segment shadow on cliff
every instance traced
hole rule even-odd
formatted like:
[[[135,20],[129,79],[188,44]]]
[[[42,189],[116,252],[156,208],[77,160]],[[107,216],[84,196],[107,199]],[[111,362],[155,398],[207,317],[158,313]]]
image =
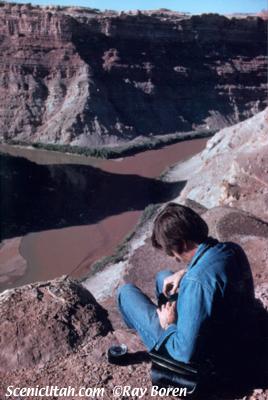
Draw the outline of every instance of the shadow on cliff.
[[[242,59],[249,56],[254,57],[266,54],[266,41],[257,29],[253,47],[243,46],[236,36],[230,41],[217,29],[228,29],[236,23],[221,16],[208,16],[192,16],[190,22],[186,20],[181,22],[182,31],[179,35],[173,21],[166,21],[164,25],[160,23],[159,17],[141,15],[131,19],[117,18],[113,19],[109,34],[100,29],[89,42],[85,38],[92,37],[92,24],[82,24],[74,31],[72,39],[79,55],[93,71],[95,85],[91,85],[90,109],[92,114],[97,116],[100,124],[110,130],[119,120],[126,126],[132,126],[134,131],[119,133],[120,137],[131,138],[139,135],[162,134],[166,132],[188,131],[207,124],[207,118],[214,115],[209,124],[211,128],[223,127],[237,120],[236,112],[232,98],[237,95],[236,107],[242,120],[246,118],[243,114],[247,107],[242,96],[228,93],[228,85],[236,83],[243,87],[248,85],[249,75],[238,71],[243,65],[237,70],[230,70],[233,60]],[[265,107],[265,92],[256,95],[262,104],[261,109]],[[259,86],[259,77],[250,77]],[[89,125],[92,117],[90,113],[84,117],[88,119]],[[116,128],[113,133],[118,135]]]
[[[0,172],[1,194],[0,206],[1,214],[1,239],[24,235],[31,232],[95,223],[107,217],[132,210],[142,210],[148,205],[166,201],[173,196],[177,196],[185,183],[169,183],[136,175],[118,174],[110,173],[91,166],[77,165],[38,165],[23,158],[13,157],[0,154],[0,162],[1,168]]]

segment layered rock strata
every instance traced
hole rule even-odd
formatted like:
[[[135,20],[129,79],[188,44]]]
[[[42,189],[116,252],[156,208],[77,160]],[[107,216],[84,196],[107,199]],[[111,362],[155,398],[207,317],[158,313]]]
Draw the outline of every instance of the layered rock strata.
[[[266,92],[266,24],[263,17],[252,16],[243,18],[210,14],[195,16],[167,11],[126,13],[106,12],[102,13],[94,9],[64,8],[44,8],[5,3],[0,8],[0,134],[2,140],[16,139],[20,141],[94,146],[127,142],[134,139],[185,131],[218,129],[244,119],[263,109],[267,103]]]

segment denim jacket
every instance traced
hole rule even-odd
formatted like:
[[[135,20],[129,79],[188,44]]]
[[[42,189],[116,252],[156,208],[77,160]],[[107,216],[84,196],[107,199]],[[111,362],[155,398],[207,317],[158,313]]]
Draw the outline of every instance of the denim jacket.
[[[187,270],[180,283],[177,304],[177,323],[169,325],[154,348],[158,350],[163,345],[171,357],[181,362],[198,362],[208,357],[209,352],[213,350],[213,345],[223,348],[230,348],[231,333],[237,322],[254,298],[254,289],[251,271],[246,255],[240,246],[230,242],[222,243],[210,237],[206,241],[199,245],[195,254],[188,266]]]

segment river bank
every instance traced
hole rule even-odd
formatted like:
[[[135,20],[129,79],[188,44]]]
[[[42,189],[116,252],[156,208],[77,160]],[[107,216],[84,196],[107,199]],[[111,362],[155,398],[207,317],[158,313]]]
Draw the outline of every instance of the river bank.
[[[149,150],[157,150],[169,145],[178,143],[189,140],[207,138],[211,137],[218,131],[215,129],[207,129],[185,132],[181,132],[169,134],[146,137],[138,137],[125,143],[115,145],[92,147],[83,147],[74,145],[64,144],[33,142],[33,143],[22,141],[11,139],[13,140],[7,140],[0,145],[43,150],[71,155],[71,154],[81,156],[105,159],[115,159],[132,156],[142,152],[145,152]]]

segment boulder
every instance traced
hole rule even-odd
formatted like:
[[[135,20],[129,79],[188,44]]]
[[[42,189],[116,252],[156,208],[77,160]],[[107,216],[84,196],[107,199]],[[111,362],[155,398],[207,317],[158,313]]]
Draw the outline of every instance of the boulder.
[[[111,329],[111,325],[107,317],[107,313],[96,301],[92,294],[77,282],[65,277],[42,283],[36,283],[5,291],[0,296],[0,371],[14,370],[20,368],[31,367],[41,367],[48,362],[75,350],[81,344],[97,337],[106,335]]]

